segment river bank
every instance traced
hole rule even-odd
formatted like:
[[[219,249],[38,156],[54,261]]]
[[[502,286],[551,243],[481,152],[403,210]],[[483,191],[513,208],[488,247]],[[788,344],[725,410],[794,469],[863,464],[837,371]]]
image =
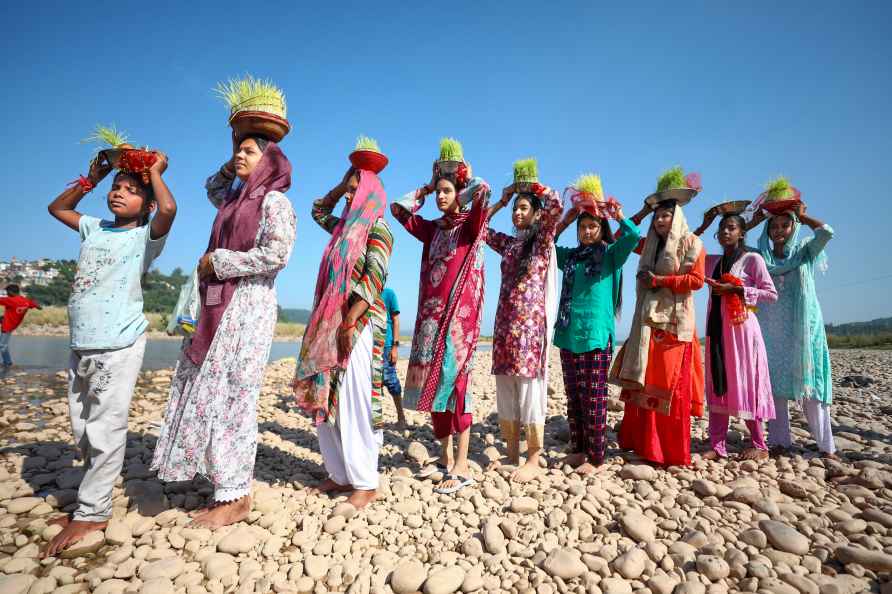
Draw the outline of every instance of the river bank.
[[[381,455],[381,498],[358,514],[343,499],[313,496],[306,487],[325,476],[312,422],[293,409],[288,387],[295,362],[286,359],[268,365],[257,414],[260,425],[253,510],[247,521],[215,532],[190,528],[187,512],[205,503],[212,490],[202,480],[164,485],[148,471],[172,370],[143,371],[133,401],[123,477],[114,491],[114,519],[107,530],[72,550],[66,558],[39,560],[38,551],[58,529],[46,523],[58,512],[73,510],[82,468],[71,442],[63,373],[15,372],[1,379],[0,449],[0,592],[171,592],[187,594],[234,592],[462,592],[632,594],[830,593],[889,592],[892,551],[892,352],[832,351],[836,382],[834,424],[841,461],[818,458],[800,410],[792,407],[793,432],[798,444],[790,456],[759,462],[738,460],[747,433],[741,421],[733,421],[730,439],[731,459],[705,462],[697,453],[690,468],[655,468],[616,448],[616,429],[624,408],[612,393],[608,415],[608,461],[601,474],[581,478],[563,463],[569,433],[558,356],[552,351],[543,474],[534,482],[519,486],[506,480],[512,467],[489,468],[503,453],[495,411],[495,381],[489,373],[490,353],[479,354],[471,381],[474,397],[471,448],[473,474],[479,484],[454,496],[435,495],[432,484],[412,477],[438,448],[426,415],[408,412],[409,428],[396,428],[393,404],[385,397],[386,429]],[[705,452],[706,422],[697,418],[691,423],[695,452]],[[406,362],[401,360],[397,371],[404,378]]]

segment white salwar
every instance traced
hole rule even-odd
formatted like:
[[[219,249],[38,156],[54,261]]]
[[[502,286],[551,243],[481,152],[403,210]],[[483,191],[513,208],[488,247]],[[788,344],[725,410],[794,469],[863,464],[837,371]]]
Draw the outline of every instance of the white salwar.
[[[318,427],[319,444],[325,467],[330,479],[340,485],[349,485],[358,490],[376,490],[379,484],[378,462],[379,450],[383,443],[383,431],[373,429],[371,404],[372,380],[371,373],[373,350],[373,335],[371,325],[367,323],[351,352],[338,392],[338,409],[335,423],[323,422]]]
[[[816,399],[806,398],[798,401],[803,409],[812,436],[815,440],[820,452],[834,455],[836,449],[831,426],[830,406]],[[791,429],[788,406],[790,401],[785,397],[778,397],[774,399],[776,417],[768,421],[768,447],[778,446],[789,449],[792,445]]]

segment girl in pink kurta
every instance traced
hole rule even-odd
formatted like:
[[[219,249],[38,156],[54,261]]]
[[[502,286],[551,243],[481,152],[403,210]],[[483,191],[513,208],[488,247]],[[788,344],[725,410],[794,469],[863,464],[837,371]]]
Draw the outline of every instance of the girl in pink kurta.
[[[469,381],[482,318],[484,289],[483,243],[485,239],[489,186],[481,178],[471,178],[469,169],[459,154],[455,160],[444,158],[441,146],[441,160],[436,162],[431,182],[390,205],[392,214],[410,233],[423,243],[418,307],[414,335],[404,391],[404,407],[431,412],[435,437],[441,442],[441,458],[433,470],[448,473],[446,479],[437,489],[438,493],[451,494],[473,483],[467,458],[472,420]],[[415,213],[423,206],[425,195],[436,193],[437,205],[444,215],[436,220],[428,220]],[[457,451],[452,465],[452,436],[457,438]],[[449,168],[451,163],[460,163],[454,170]],[[423,472],[424,477],[433,472]]]
[[[738,214],[729,214],[722,218],[716,238],[724,249],[724,255],[708,256],[706,264],[707,282],[712,289],[708,310],[706,341],[706,393],[709,410],[709,431],[712,450],[704,458],[711,459],[727,456],[726,439],[730,415],[744,419],[750,432],[751,446],[742,453],[742,459],[764,459],[768,457],[762,423],[775,417],[766,351],[759,323],[754,313],[758,303],[777,301],[777,293],[761,254],[748,251],[745,245],[746,222]],[[698,234],[707,228],[718,212],[713,208],[706,215]]]
[[[517,190],[512,217],[517,234],[513,236],[488,228],[486,243],[501,256],[502,280],[493,336],[493,355],[492,374],[496,376],[497,406],[501,433],[506,442],[509,464],[519,464],[520,428],[524,427],[527,443],[527,461],[511,478],[518,482],[527,482],[539,474],[539,457],[544,441],[544,427],[547,410],[547,358],[557,310],[557,261],[554,247],[557,225],[562,213],[562,200],[555,190],[530,182],[522,182],[532,186],[518,191],[518,164],[533,162],[526,159],[515,164],[515,183],[504,189],[501,200],[490,209],[490,216],[506,205]]]

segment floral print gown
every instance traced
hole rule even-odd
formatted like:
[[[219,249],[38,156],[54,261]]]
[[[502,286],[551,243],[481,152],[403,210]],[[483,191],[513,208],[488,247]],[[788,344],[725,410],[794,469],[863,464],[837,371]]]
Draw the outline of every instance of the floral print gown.
[[[240,281],[222,319],[203,364],[197,367],[182,351],[171,386],[170,396],[152,464],[160,479],[166,481],[190,480],[196,475],[206,476],[215,486],[214,501],[231,501],[249,494],[257,449],[257,402],[277,320],[276,275],[288,262],[296,235],[296,218],[290,202],[284,194],[270,191],[264,198],[262,216],[254,248],[244,253],[220,249],[213,251],[211,258],[216,275],[222,279],[241,277]],[[226,196],[232,180],[219,173],[208,179],[206,186],[209,200],[218,208]]]
[[[553,324],[555,319],[546,319],[555,312],[546,312],[546,294],[549,266],[553,259],[555,237],[557,225],[562,213],[562,202],[557,192],[548,188],[544,195],[538,234],[534,244],[528,269],[520,279],[516,277],[524,241],[524,237],[514,237],[488,228],[486,243],[502,257],[501,268],[502,276],[500,293],[493,335],[493,353],[492,374],[534,379],[545,376],[546,345],[550,344],[548,323]]]

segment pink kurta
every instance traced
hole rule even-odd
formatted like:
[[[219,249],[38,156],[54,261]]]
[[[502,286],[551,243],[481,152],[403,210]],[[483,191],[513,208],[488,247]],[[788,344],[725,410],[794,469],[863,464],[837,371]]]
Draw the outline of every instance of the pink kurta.
[[[419,193],[410,194],[392,207],[392,213],[403,226],[423,244],[417,317],[403,397],[405,407],[435,413],[461,413],[469,426],[471,405],[468,386],[482,318],[484,288],[483,240],[490,187],[481,178],[473,178],[458,197],[463,209],[460,215],[445,216],[433,221],[425,219],[415,213],[425,201]]]
[[[750,252],[741,256],[731,268],[730,273],[743,281],[745,303],[749,311],[746,321],[739,324],[732,324],[723,315],[722,328],[725,367],[727,379],[727,392],[722,396],[715,395],[713,388],[711,366],[707,359],[706,366],[706,393],[709,412],[736,416],[746,420],[766,420],[775,418],[775,412],[766,351],[759,323],[753,310],[759,302],[773,302],[777,300],[777,292],[763,259],[758,253]],[[706,269],[707,276],[711,277],[722,256],[707,256]],[[707,336],[706,352],[709,353],[709,337]],[[709,300],[709,312],[713,301]]]
[[[546,281],[554,247],[556,228],[562,212],[562,203],[557,191],[549,189],[542,197],[543,202],[538,233],[534,243],[528,268],[525,273],[518,277],[518,269],[524,243],[524,237],[514,237],[489,228],[486,243],[502,257],[501,268],[502,276],[500,293],[493,335],[493,353],[492,374],[529,378],[543,377],[545,373],[543,348],[547,346],[546,303]]]

